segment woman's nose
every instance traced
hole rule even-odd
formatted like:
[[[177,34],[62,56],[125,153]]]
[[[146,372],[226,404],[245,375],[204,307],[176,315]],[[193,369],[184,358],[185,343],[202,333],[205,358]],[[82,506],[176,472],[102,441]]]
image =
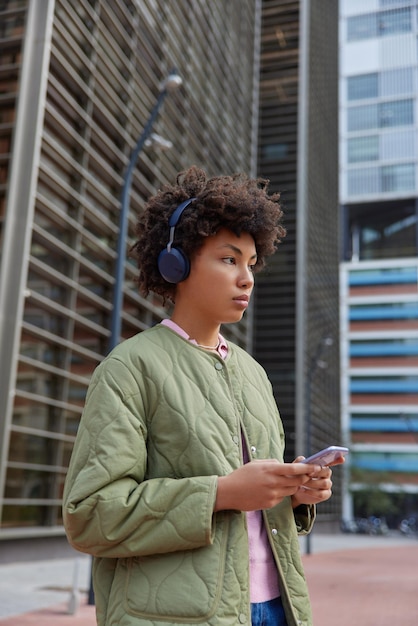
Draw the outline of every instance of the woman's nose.
[[[242,273],[240,277],[239,282],[240,286],[246,287],[253,286],[254,282],[254,275],[250,268],[245,268]]]

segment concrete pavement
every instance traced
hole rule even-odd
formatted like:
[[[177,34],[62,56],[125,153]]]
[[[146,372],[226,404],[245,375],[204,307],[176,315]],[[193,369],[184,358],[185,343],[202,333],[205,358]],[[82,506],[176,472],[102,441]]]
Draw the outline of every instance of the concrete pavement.
[[[332,536],[325,541],[324,550],[313,550],[312,554],[303,558],[310,593],[315,626],[396,626],[418,626],[418,539],[358,536],[348,536],[338,547],[338,537]],[[315,547],[316,537],[312,539]]]
[[[301,549],[311,596],[315,626],[411,626],[418,625],[418,539],[394,535],[383,537],[374,537],[359,535],[324,535],[314,532],[311,537],[310,546],[311,553],[306,555],[306,538],[301,538]],[[90,557],[73,552],[63,558],[1,564],[0,569],[0,626],[77,626],[95,626],[94,607],[86,605],[90,571]]]
[[[29,612],[35,612],[48,607],[60,605],[65,612],[72,611],[85,602],[86,594],[89,585],[90,575],[90,557],[75,552],[73,557],[4,564],[0,566],[0,622],[4,625],[4,619],[23,615]],[[10,622],[16,625],[22,623],[19,616],[17,621]]]

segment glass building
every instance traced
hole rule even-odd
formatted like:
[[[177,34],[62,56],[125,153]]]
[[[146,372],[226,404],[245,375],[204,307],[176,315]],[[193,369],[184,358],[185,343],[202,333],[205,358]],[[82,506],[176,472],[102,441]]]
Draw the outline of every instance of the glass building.
[[[271,177],[273,190],[283,191],[289,236],[275,258],[271,273],[261,280],[253,310],[239,326],[225,330],[232,339],[256,354],[271,375],[289,436],[289,454],[306,449],[305,427],[308,410],[314,446],[339,442],[338,379],[334,366],[327,369],[310,376],[310,366],[327,328],[337,329],[337,301],[331,303],[337,275],[336,156],[322,161],[315,158],[315,144],[319,138],[324,151],[335,145],[337,134],[333,124],[325,124],[318,111],[325,105],[334,112],[337,39],[324,37],[325,29],[337,30],[333,1],[289,2],[250,0],[152,2],[97,0],[7,0],[0,3],[0,155],[0,448],[0,539],[62,535],[61,502],[63,483],[91,372],[108,351],[121,192],[129,158],[159,96],[163,82],[175,67],[184,84],[168,95],[152,130],[172,143],[172,150],[161,152],[150,142],[140,154],[131,189],[127,250],[133,237],[134,225],[147,197],[193,162],[213,174],[240,171]],[[129,257],[125,264],[121,340],[152,325],[165,315],[158,298],[143,299],[136,290],[136,269]],[[277,325],[281,327],[276,338],[271,335],[277,360],[262,348]],[[310,93],[311,105],[298,108],[299,97]],[[336,498],[328,514],[338,518],[340,507]],[[327,58],[331,68],[325,74],[319,65]],[[297,169],[302,171],[302,182],[297,183]],[[334,364],[337,343],[330,351]]]
[[[386,514],[392,524],[398,524],[403,516],[418,514],[418,412],[418,294],[417,290],[418,214],[418,146],[417,141],[418,65],[417,46],[418,24],[418,5],[417,1],[371,0],[354,1],[344,0],[340,4],[341,67],[340,90],[340,152],[341,172],[340,199],[343,211],[344,231],[344,261],[341,271],[341,293],[343,408],[344,429],[353,452],[351,460],[351,495],[345,504],[345,517],[370,514]]]
[[[340,420],[338,269],[340,254],[338,202],[338,4],[333,0],[292,1],[266,0],[263,6],[260,88],[259,174],[270,179],[272,190],[280,192],[284,208],[287,236],[266,272],[257,277],[256,290],[258,297],[255,313],[254,340],[254,353],[268,371],[274,387],[287,434],[287,460],[293,460],[297,454],[307,455],[331,444],[341,444]],[[342,472],[338,467],[333,476],[335,485],[333,498],[320,506],[320,519],[339,520]]]

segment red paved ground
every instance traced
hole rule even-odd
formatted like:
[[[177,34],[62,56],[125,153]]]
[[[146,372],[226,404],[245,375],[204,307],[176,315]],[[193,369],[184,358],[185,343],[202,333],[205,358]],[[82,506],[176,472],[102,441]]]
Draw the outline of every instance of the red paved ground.
[[[347,550],[336,552],[312,554],[303,558],[310,591],[315,626],[418,626],[418,541],[415,545],[395,547]]]
[[[67,614],[67,604],[52,607],[39,611],[28,613],[22,615],[0,619],[1,626],[92,626],[96,626],[95,613],[95,607],[81,604],[75,615],[71,615]]]
[[[418,626],[418,543],[406,546],[344,550],[333,552],[324,552],[303,556],[311,597],[315,626]],[[61,605],[44,610],[11,618],[0,619],[1,626],[95,626],[94,607],[82,604],[75,615],[66,615],[67,605]]]

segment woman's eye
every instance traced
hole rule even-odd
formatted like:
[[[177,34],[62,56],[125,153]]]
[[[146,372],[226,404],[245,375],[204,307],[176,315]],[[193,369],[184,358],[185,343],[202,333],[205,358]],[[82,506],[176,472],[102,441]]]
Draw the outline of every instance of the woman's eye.
[[[233,257],[224,257],[223,260],[225,263],[233,265],[234,263],[235,265],[235,258]]]

